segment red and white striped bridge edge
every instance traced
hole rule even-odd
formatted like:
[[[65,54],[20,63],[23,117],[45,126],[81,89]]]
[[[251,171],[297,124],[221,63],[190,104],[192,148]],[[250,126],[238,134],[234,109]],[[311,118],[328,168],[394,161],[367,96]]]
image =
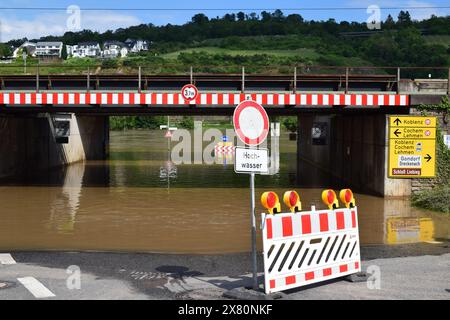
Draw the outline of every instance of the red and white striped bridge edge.
[[[262,213],[262,228],[265,286],[266,294],[311,284],[356,273],[361,270],[357,208],[316,211],[312,206],[312,211],[295,213],[285,213],[273,215]]]
[[[230,154],[235,152],[235,147],[233,146],[220,146],[216,145],[215,148],[215,153],[230,153]]]
[[[54,92],[32,93],[4,92],[0,94],[0,105],[190,105],[235,105],[245,100],[252,100],[265,106],[280,105],[317,106],[331,106],[335,105],[348,106],[409,106],[409,95],[385,94],[311,94],[307,93],[303,94],[253,93],[251,94],[217,93],[200,93],[195,100],[191,101],[184,100],[181,94],[175,93],[125,93],[119,92],[115,93],[111,92],[103,93],[99,92],[91,93],[69,92]]]

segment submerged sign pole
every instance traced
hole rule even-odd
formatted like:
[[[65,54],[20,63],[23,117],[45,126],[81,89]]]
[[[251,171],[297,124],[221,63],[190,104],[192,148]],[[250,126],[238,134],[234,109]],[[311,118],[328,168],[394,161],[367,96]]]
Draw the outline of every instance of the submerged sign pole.
[[[235,152],[235,173],[246,173],[250,174],[250,193],[251,225],[252,275],[253,289],[258,291],[257,266],[256,239],[255,195],[255,173],[268,173],[268,149],[252,149],[236,147]],[[251,100],[242,101],[236,108],[233,117],[234,128],[237,135],[242,142],[251,147],[255,147],[264,142],[267,137],[269,129],[269,121],[267,113],[261,105]]]

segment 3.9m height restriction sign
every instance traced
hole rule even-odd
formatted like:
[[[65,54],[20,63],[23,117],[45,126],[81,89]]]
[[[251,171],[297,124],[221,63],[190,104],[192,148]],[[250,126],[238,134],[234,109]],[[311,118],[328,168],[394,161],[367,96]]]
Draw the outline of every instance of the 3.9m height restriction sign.
[[[183,97],[186,101],[190,101],[195,100],[198,94],[198,90],[195,85],[189,84],[186,85],[182,87],[181,93]]]
[[[241,141],[250,146],[256,146],[264,142],[267,137],[269,130],[269,119],[266,112],[262,106],[254,101],[247,100],[240,103],[236,108],[234,112],[233,119],[235,131]]]

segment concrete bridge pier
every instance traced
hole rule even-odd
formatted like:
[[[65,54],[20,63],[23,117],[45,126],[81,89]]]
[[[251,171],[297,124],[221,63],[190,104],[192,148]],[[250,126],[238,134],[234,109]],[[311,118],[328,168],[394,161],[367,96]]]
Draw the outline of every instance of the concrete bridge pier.
[[[71,113],[63,114],[41,114],[23,115],[5,114],[0,117],[0,177],[27,175],[35,172],[86,160],[98,160],[107,158],[109,138],[108,116],[79,116]],[[63,138],[55,136],[55,130],[62,127],[60,122],[68,122],[70,125],[67,137]]]
[[[387,179],[388,142],[387,135],[388,126],[387,115],[381,114],[358,115],[354,114],[338,114],[336,115],[298,115],[298,179],[299,185],[308,187],[351,188],[356,192],[360,192],[382,196],[407,196],[411,194],[411,181],[407,179]]]

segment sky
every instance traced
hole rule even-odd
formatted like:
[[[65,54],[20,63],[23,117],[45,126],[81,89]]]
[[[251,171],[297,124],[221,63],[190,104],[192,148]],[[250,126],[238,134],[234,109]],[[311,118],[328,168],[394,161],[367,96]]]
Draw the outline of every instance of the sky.
[[[298,10],[282,10],[286,15],[292,13],[299,13],[307,20],[326,20],[332,18],[339,22],[344,20],[351,21],[366,22],[373,12],[367,13],[367,7],[374,5],[380,7],[381,20],[385,20],[389,13],[396,18],[400,9],[386,9],[391,8],[432,7],[425,9],[409,9],[413,19],[421,19],[428,18],[433,14],[440,16],[450,15],[450,9],[437,7],[450,6],[449,0],[345,0],[300,1],[290,0],[235,0],[217,1],[197,0],[193,1],[177,0],[154,1],[150,0],[69,0],[0,0],[0,42],[26,37],[32,39],[47,35],[61,35],[67,31],[76,31],[80,29],[89,29],[100,32],[145,23],[151,23],[155,25],[182,24],[189,21],[194,14],[201,12],[210,17],[222,16],[226,13],[238,12],[238,9],[250,9],[241,11],[248,13],[253,11],[259,14],[262,9],[285,9],[289,8]],[[21,10],[5,8],[28,8],[53,8],[61,8],[64,10]],[[66,11],[73,4],[81,9],[79,17],[71,11]],[[303,10],[300,8],[338,8],[343,10]],[[134,8],[152,8],[165,9],[156,11],[128,10]],[[93,8],[106,9],[99,11],[86,11],[85,8]],[[200,9],[227,9],[225,10],[210,10],[204,11]],[[362,8],[355,11],[349,8]],[[125,10],[106,10],[115,8]]]

